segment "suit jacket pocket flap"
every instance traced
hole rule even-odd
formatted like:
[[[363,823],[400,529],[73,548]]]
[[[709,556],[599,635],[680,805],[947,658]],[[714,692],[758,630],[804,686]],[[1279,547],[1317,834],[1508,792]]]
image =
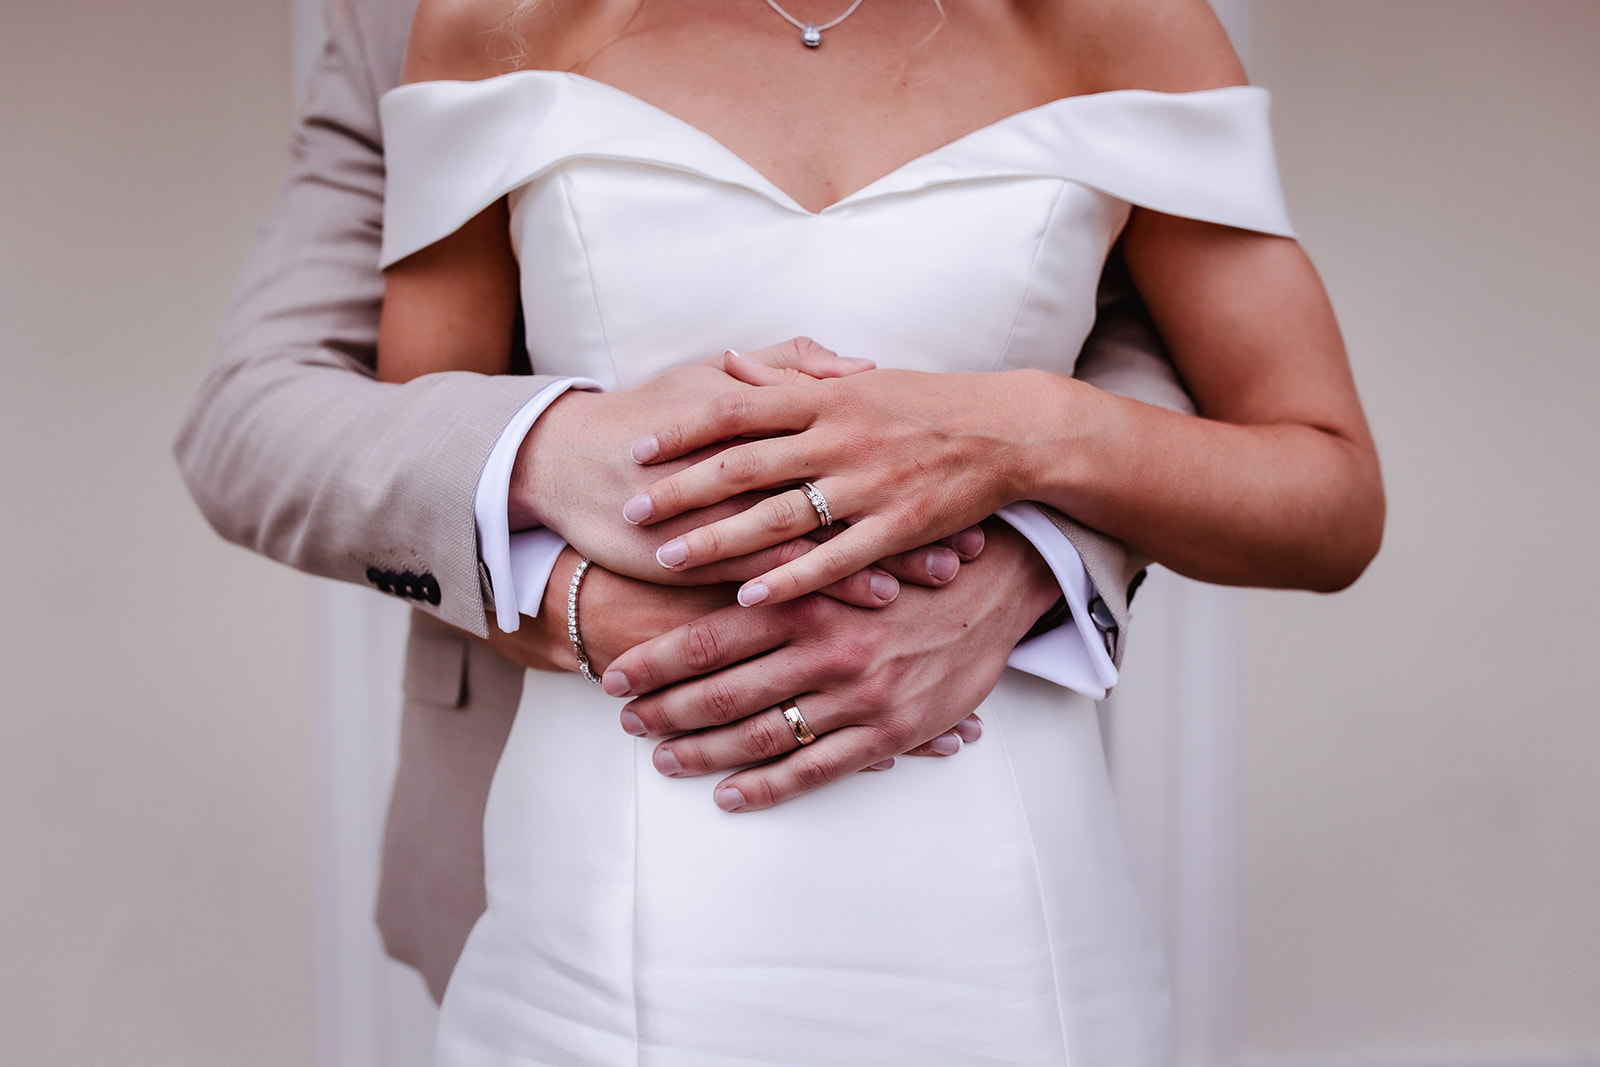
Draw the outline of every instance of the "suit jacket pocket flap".
[[[452,708],[462,708],[466,701],[466,675],[468,646],[465,640],[444,636],[413,634],[408,643],[403,687],[406,698]]]

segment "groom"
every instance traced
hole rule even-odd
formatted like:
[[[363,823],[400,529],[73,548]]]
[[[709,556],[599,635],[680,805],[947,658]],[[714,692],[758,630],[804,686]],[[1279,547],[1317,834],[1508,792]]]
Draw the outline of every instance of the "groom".
[[[480,826],[488,784],[519,699],[524,666],[560,667],[567,652],[564,626],[547,611],[504,636],[491,614],[496,594],[482,561],[474,505],[492,452],[514,457],[508,477],[513,517],[536,492],[560,495],[575,540],[604,544],[611,566],[664,576],[647,562],[663,531],[641,532],[618,521],[615,503],[582,490],[596,479],[645,478],[618,460],[666,407],[692,396],[673,374],[640,389],[595,398],[605,415],[577,421],[564,415],[563,396],[548,377],[432,374],[399,386],[371,378],[383,281],[377,269],[385,181],[377,98],[397,82],[414,0],[328,0],[329,44],[313,76],[287,182],[250,257],[222,328],[218,351],[180,431],[175,448],[185,479],[205,515],[224,537],[311,573],[366,584],[415,606],[405,668],[401,756],[386,835],[378,918],[390,953],[419,968],[437,998],[484,900]],[[1078,365],[1079,375],[1104,389],[1186,411],[1190,406],[1130,288],[1103,285],[1101,319]],[[1100,597],[1094,614],[1115,660],[1121,659],[1129,595],[1141,567],[1117,545],[1057,515],[1049,516],[1082,556]],[[898,639],[871,614],[840,612],[837,633],[817,634],[795,618],[793,646],[818,648],[862,626],[879,642]],[[961,585],[939,593],[959,628]]]

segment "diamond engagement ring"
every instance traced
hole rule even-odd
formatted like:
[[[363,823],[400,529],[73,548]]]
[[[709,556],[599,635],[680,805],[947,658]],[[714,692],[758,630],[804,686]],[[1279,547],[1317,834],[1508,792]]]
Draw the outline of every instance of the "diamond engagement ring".
[[[800,486],[819,516],[821,528],[826,528],[832,525],[833,521],[830,508],[824,495],[813,483],[807,482]]]
[[[796,702],[791,698],[780,703],[779,708],[797,741],[802,747],[815,741],[816,737],[807,724]]]

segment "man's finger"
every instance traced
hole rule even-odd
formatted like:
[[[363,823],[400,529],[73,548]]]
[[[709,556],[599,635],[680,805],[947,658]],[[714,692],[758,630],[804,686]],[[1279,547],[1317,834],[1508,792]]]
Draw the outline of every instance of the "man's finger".
[[[799,691],[806,691],[826,681],[805,651],[786,645],[747,662],[642,696],[628,703],[622,711],[623,728],[636,736],[664,737],[685,732],[711,729],[766,712]]]
[[[957,551],[943,544],[921,547],[880,560],[878,566],[898,579],[912,584],[933,588],[941,587],[953,579],[959,571],[963,559]],[[783,559],[782,563],[792,562]]]
[[[721,772],[787,755],[803,747],[796,731],[788,722],[775,701],[773,705],[723,726],[682,735],[662,742],[653,753],[653,764],[658,772],[675,777]],[[812,736],[819,738],[849,724],[856,711],[823,693],[802,693],[792,696],[795,707],[802,709],[802,720]]]
[[[747,812],[763,810],[819,788],[885,760],[892,754],[884,750],[885,734],[865,727],[845,727],[822,736],[815,742],[770,763],[734,774],[714,787],[713,798],[718,808],[730,812]]]

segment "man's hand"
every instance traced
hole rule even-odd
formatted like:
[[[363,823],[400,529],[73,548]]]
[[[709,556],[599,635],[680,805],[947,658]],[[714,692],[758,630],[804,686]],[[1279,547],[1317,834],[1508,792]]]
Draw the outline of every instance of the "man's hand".
[[[1059,596],[1059,588],[1041,558],[1010,528],[994,521],[986,526],[989,547],[944,590],[906,589],[894,604],[872,613],[816,596],[755,608],[727,607],[619,655],[603,674],[607,693],[637,697],[622,709],[622,727],[634,735],[675,736],[656,747],[655,768],[671,776],[709,774],[765,760],[773,761],[735,773],[716,786],[715,803],[727,811],[757,811],[923,746],[957,728],[992,690],[1014,645]],[[795,698],[817,740],[802,749],[775,704]]]

